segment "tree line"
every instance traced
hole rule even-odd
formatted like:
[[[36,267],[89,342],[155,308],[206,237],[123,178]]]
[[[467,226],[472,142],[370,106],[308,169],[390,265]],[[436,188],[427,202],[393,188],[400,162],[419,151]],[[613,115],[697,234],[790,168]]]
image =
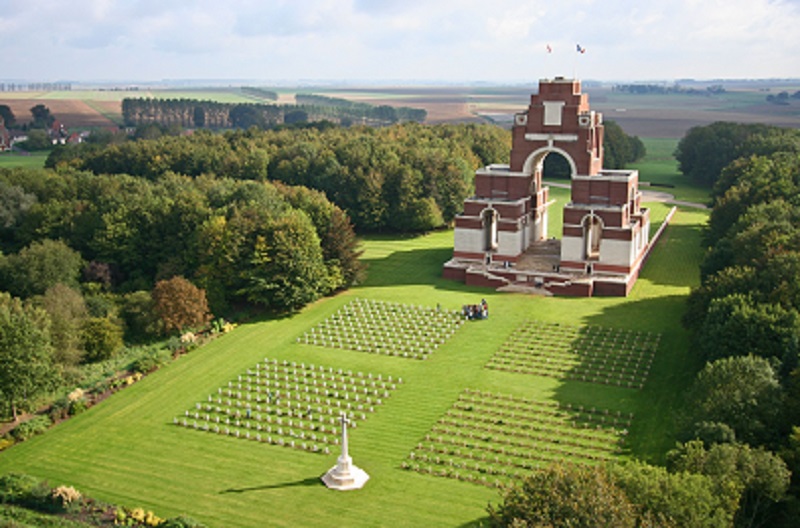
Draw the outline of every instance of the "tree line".
[[[0,169],[0,241],[3,250],[0,263],[0,351],[0,397],[13,417],[21,405],[29,410],[39,395],[70,379],[81,379],[75,367],[112,358],[122,350],[124,343],[144,343],[191,329],[205,329],[214,315],[227,317],[233,312],[254,309],[281,312],[295,310],[331,292],[348,287],[363,276],[355,234],[346,214],[317,191],[285,185],[209,176],[193,178],[168,172],[153,180],[121,174],[102,175],[66,168],[57,172],[45,169]]]
[[[427,115],[425,110],[401,107],[397,108],[385,105],[377,106],[312,95],[298,95],[298,105],[283,105],[260,103],[226,103],[185,99],[124,98],[121,105],[124,125],[130,127],[154,123],[167,126],[176,125],[186,128],[202,128],[225,129],[232,128],[247,129],[251,127],[268,128],[299,122],[312,122],[326,120],[347,126],[353,124],[386,125],[404,121],[423,122]],[[262,98],[268,98],[272,96],[260,90],[256,93],[249,89],[247,93]]]
[[[237,180],[275,181],[312,188],[320,191],[346,212],[359,232],[394,231],[424,231],[450,224],[461,211],[464,199],[472,194],[475,169],[494,163],[506,163],[511,147],[510,134],[501,128],[488,125],[445,125],[427,126],[414,123],[404,123],[386,127],[340,127],[322,123],[311,126],[299,126],[270,130],[227,131],[221,134],[198,130],[190,136],[164,134],[150,125],[138,128],[136,136],[150,139],[107,144],[91,143],[57,148],[46,161],[47,168],[71,167],[103,174],[125,173],[153,180],[168,171],[194,177],[206,174],[224,175]],[[644,147],[638,138],[626,135],[616,123],[608,122],[604,145],[607,168],[621,168],[644,154]]]
[[[707,252],[701,266],[701,285],[691,291],[683,323],[690,329],[700,369],[683,399],[683,410],[676,415],[679,444],[667,454],[667,468],[656,468],[640,463],[594,468],[556,466],[540,471],[508,491],[500,505],[489,508],[490,517],[494,526],[540,525],[555,526],[737,526],[795,526],[800,515],[800,369],[798,365],[800,330],[800,132],[767,126],[716,123],[691,129],[680,142],[676,154],[683,173],[701,183],[713,184],[713,206],[704,237]]]
[[[487,164],[505,160],[510,149],[510,134],[496,127],[471,125],[425,126],[411,122],[382,128],[321,126],[264,130],[229,131],[220,134],[197,130],[192,136],[162,136],[152,140],[127,141],[108,145],[87,144],[56,149],[45,164],[49,167],[72,167],[100,174],[126,173],[152,180],[169,171],[192,177],[214,174],[238,180],[273,181],[309,187],[322,192],[334,203],[346,211],[359,231],[424,231],[447,224],[460,212],[464,199],[472,193],[474,170]]]

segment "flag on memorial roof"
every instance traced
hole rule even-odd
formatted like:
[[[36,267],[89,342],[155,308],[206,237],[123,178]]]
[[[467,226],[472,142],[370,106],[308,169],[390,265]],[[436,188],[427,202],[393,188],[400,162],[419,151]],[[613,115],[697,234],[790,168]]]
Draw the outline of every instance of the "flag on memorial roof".
[[[579,44],[577,44],[576,47],[576,51],[583,54],[584,53],[586,52],[586,48],[583,47]]]

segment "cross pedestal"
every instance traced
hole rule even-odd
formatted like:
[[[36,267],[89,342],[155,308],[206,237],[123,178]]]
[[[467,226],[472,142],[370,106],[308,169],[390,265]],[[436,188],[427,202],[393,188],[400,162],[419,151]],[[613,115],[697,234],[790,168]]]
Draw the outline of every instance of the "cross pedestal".
[[[342,430],[342,451],[337,460],[337,464],[328,471],[321,479],[328,488],[345,491],[362,488],[370,477],[367,473],[353,464],[348,452],[347,425],[349,421],[343,412],[341,416]]]

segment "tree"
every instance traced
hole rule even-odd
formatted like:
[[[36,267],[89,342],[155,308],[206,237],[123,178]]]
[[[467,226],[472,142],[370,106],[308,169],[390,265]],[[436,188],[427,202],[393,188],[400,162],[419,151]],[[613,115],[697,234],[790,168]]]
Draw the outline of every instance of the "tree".
[[[19,145],[27,151],[38,151],[47,150],[53,148],[53,143],[45,130],[39,129],[32,129],[27,134],[27,139]]]
[[[718,495],[725,497],[736,497],[738,504],[734,526],[741,527],[763,526],[768,518],[771,508],[784,497],[789,485],[790,474],[784,462],[775,454],[760,448],[754,449],[744,444],[717,444],[706,448],[701,441],[693,441],[680,445],[668,454],[668,465],[671,471],[682,471],[707,475],[715,482]]]
[[[0,107],[0,119],[4,124],[6,128],[12,128],[16,126],[16,120],[12,110],[8,105],[2,104]]]
[[[766,358],[780,359],[788,370],[797,365],[797,346],[800,339],[800,315],[795,309],[787,309],[779,304],[755,302],[751,296],[738,294],[712,299],[698,337],[698,343],[705,359],[712,360],[733,356],[744,356],[751,354]]]
[[[713,480],[709,476],[680,471],[671,473],[664,468],[653,466],[639,462],[632,462],[623,464],[609,464],[608,469],[612,481],[623,490],[630,501],[644,517],[654,523],[670,525],[682,528],[721,528],[731,526],[737,507],[737,496],[730,494],[726,495],[718,493]]]
[[[43,294],[47,289],[59,283],[73,287],[78,287],[78,278],[83,267],[83,261],[79,253],[75,251],[62,241],[45,239],[31,244],[15,255],[8,255],[0,265],[0,276],[7,291],[22,298]]]
[[[199,288],[183,277],[177,276],[170,279],[157,282],[152,292],[152,296],[154,308],[160,319],[166,333],[182,332],[189,328],[199,328],[207,324],[212,317],[208,307],[205,290]]]
[[[782,390],[772,366],[767,359],[749,355],[745,356],[723,358],[707,364],[698,375],[688,395],[688,416],[690,427],[699,422],[719,422],[727,425],[735,432],[737,440],[758,445],[774,442],[780,434],[782,424],[783,397]]]
[[[32,128],[45,129],[50,128],[55,121],[55,117],[51,113],[50,109],[46,106],[42,104],[38,104],[30,109],[31,114],[33,118]]]
[[[0,293],[0,397],[6,405],[13,419],[17,421],[19,406],[49,389],[54,385],[58,375],[53,359],[49,331],[49,322],[46,314],[41,310],[25,304],[18,298],[13,298],[6,293]]]
[[[84,298],[78,291],[63,284],[56,284],[48,289],[37,302],[49,315],[51,322],[51,339],[54,351],[54,360],[62,365],[73,366],[79,364],[83,352],[81,331],[84,322],[88,316],[88,312]]]
[[[490,505],[488,509],[491,525],[497,527],[543,526],[555,528],[606,527],[622,528],[637,526],[636,511],[624,492],[609,479],[604,469],[600,467],[589,467],[556,463],[535,472],[508,488],[503,495],[502,503],[495,507]]]
[[[298,210],[290,210],[264,227],[266,232],[256,234],[251,246],[245,255],[247,261],[243,273],[244,284],[239,293],[244,296],[251,302],[265,306],[278,311],[288,311],[295,310],[331,291],[331,285],[323,259],[318,237],[311,222],[306,214]]]
[[[644,145],[638,137],[627,135],[619,125],[615,121],[607,120],[604,123],[603,151],[604,149],[604,168],[611,169],[624,169],[628,163],[634,162],[642,158],[646,153]]]
[[[120,326],[106,317],[90,317],[85,320],[82,327],[82,341],[85,352],[84,357],[84,362],[91,363],[105,360],[115,356],[118,351],[124,346],[122,340],[123,332]]]

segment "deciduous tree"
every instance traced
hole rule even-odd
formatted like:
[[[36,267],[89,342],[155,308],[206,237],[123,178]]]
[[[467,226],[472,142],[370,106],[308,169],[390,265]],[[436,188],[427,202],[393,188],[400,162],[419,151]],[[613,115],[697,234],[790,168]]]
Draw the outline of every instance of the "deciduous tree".
[[[49,331],[49,321],[44,311],[25,304],[19,298],[13,298],[6,293],[0,293],[0,395],[13,419],[17,419],[19,408],[26,402],[52,387],[57,379],[58,373],[53,360]]]
[[[177,276],[170,279],[157,282],[152,292],[153,306],[161,321],[166,333],[181,332],[190,328],[200,328],[209,322],[212,317],[208,307],[205,290],[199,288],[183,277]]]

